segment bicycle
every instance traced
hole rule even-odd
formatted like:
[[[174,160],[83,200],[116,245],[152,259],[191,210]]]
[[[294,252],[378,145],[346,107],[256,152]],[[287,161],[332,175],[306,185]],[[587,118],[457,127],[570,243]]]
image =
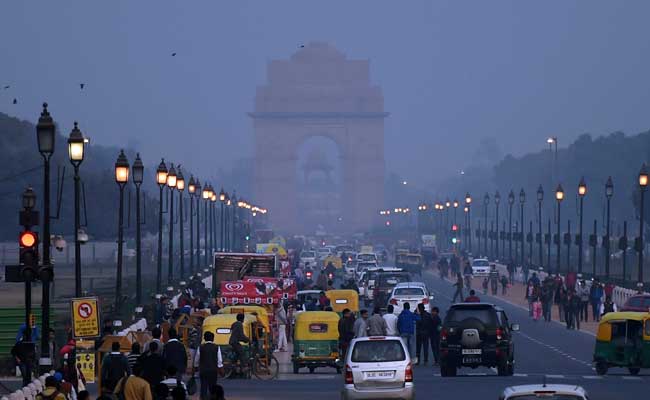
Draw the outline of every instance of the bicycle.
[[[251,379],[251,374],[261,380],[271,380],[277,378],[279,371],[279,363],[276,357],[272,354],[261,354],[254,346],[250,346],[253,348],[252,353],[248,359],[248,366],[243,369],[235,351],[231,349],[227,350],[224,357],[224,378],[227,379],[234,375],[232,374],[243,375],[247,379]]]

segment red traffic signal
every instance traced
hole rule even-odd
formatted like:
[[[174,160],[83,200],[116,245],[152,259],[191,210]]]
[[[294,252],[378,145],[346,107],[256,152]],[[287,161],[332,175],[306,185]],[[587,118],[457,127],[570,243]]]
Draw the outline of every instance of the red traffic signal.
[[[452,231],[456,231],[458,230],[458,226],[455,224],[453,224],[452,227]]]
[[[34,232],[28,230],[26,231],[21,232],[19,239],[19,243],[21,247],[25,248],[29,248],[34,247],[38,245],[38,235]]]

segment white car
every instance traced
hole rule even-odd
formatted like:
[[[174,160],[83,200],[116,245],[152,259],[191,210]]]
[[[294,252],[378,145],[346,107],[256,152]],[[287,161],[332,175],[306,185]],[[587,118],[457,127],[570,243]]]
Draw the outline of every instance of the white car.
[[[373,262],[378,263],[377,255],[374,253],[358,253],[357,256],[357,261],[360,262]]]
[[[586,390],[580,386],[561,384],[535,384],[531,385],[523,385],[507,387],[498,399],[503,400],[519,400],[538,399],[538,398],[551,400],[555,399],[570,400],[587,400],[588,396]]]
[[[415,398],[415,392],[411,359],[409,352],[401,338],[389,336],[390,337],[366,337],[353,339],[345,356],[344,383],[341,393],[341,398],[345,400],[368,399],[376,399],[381,398],[411,400]]]
[[[300,255],[300,264],[303,268],[310,267],[312,268],[316,268],[317,264],[316,259],[316,252],[311,250],[305,250],[307,251],[302,251]]]
[[[317,251],[318,258],[321,260],[322,260],[333,254],[329,248],[323,247],[324,248],[319,248]]]
[[[374,269],[378,269],[379,267],[377,263],[372,261],[357,261],[356,264],[356,274],[358,278],[362,272],[368,270]]]
[[[472,274],[475,276],[488,276],[490,272],[491,267],[490,266],[489,260],[485,259],[474,259],[471,266],[472,270]]]
[[[433,300],[433,296],[429,292],[423,282],[405,282],[401,283],[398,283],[393,289],[389,298],[388,304],[393,305],[395,315],[398,314],[403,310],[404,304],[408,302],[412,311],[414,311],[419,303],[424,304],[425,310],[430,313],[431,309],[431,304]]]
[[[348,260],[345,264],[344,270],[345,276],[347,279],[356,278],[356,265],[354,261]]]

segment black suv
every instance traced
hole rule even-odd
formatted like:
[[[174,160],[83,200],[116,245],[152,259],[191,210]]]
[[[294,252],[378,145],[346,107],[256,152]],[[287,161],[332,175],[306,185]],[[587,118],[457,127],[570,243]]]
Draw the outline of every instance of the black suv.
[[[445,317],[440,334],[440,364],[441,376],[455,376],[458,368],[465,367],[475,368],[479,366],[496,367],[500,376],[514,375],[514,345],[511,332],[519,330],[518,324],[510,324],[504,310],[492,304],[480,303],[459,303],[451,306]]]

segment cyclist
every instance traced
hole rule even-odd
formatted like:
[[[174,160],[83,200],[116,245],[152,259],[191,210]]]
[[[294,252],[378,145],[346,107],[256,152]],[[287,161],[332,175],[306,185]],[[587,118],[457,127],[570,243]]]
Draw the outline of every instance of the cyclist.
[[[245,317],[243,313],[238,313],[236,317],[236,321],[231,325],[231,335],[229,340],[229,344],[233,350],[236,354],[242,368],[244,370],[247,366],[247,361],[244,354],[243,348],[240,342],[249,343],[250,339],[245,335],[244,331],[243,322]],[[235,364],[237,360],[234,360]]]

